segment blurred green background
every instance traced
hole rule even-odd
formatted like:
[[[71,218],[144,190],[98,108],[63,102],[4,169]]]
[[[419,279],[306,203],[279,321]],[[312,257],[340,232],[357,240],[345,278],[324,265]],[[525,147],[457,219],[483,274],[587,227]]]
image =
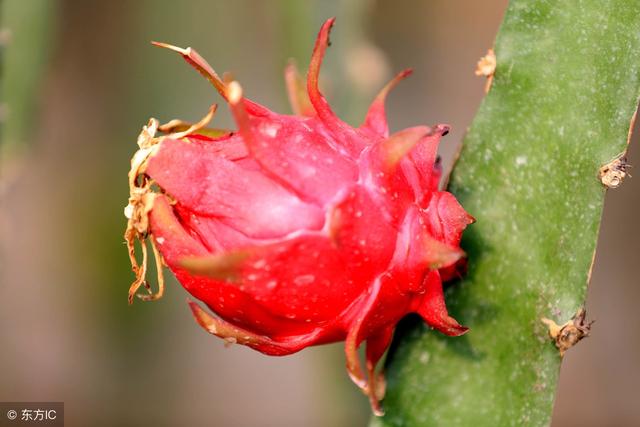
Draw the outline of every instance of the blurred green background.
[[[375,92],[397,71],[411,65],[416,73],[392,93],[388,106],[392,131],[416,124],[450,123],[454,128],[440,150],[448,166],[482,97],[484,81],[473,75],[476,61],[491,45],[507,0],[295,1],[165,1],[3,0],[2,5],[1,58],[2,140],[0,233],[2,237],[0,303],[0,401],[64,401],[68,426],[212,425],[219,426],[365,426],[369,416],[368,403],[346,376],[341,344],[312,348],[292,356],[275,359],[236,345],[229,348],[197,327],[186,305],[186,292],[172,280],[161,302],[127,304],[127,291],[132,278],[122,235],[126,222],[122,212],[129,194],[126,177],[137,134],[149,118],[199,120],[212,102],[222,102],[214,89],[175,55],[150,46],[150,39],[195,47],[219,71],[231,71],[243,85],[247,96],[278,111],[288,112],[282,71],[289,57],[306,69],[317,29],[327,17],[338,16],[322,75],[324,90],[337,112],[350,123],[358,124]],[[609,195],[587,307],[590,317],[597,319],[592,336],[565,356],[553,426],[640,426],[640,367],[640,318],[637,314],[640,241],[640,181],[631,179]],[[223,107],[213,123],[218,127],[233,127],[228,111]],[[639,151],[632,142],[631,163]]]

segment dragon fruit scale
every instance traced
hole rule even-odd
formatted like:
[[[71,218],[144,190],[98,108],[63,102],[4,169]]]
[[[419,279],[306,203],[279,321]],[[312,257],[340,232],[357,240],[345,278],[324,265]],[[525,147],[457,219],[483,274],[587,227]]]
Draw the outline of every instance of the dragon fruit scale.
[[[125,208],[128,224],[125,237],[136,279],[129,290],[129,302],[136,294],[143,300],[156,300],[164,293],[163,266],[167,266],[186,290],[213,313],[193,301],[188,302],[197,322],[209,332],[229,342],[246,345],[265,354],[283,356],[313,345],[344,341],[349,376],[369,397],[374,413],[380,415],[385,380],[375,367],[389,345],[397,322],[408,313],[418,313],[428,325],[448,335],[460,335],[468,330],[447,314],[441,283],[453,276],[464,255],[459,246],[462,231],[473,220],[450,193],[437,190],[441,173],[436,161],[437,144],[450,128],[446,125],[417,126],[389,135],[384,103],[388,92],[411,71],[402,71],[376,96],[361,127],[353,128],[335,115],[318,88],[318,76],[334,19],[330,19],[321,27],[312,56],[305,86],[292,63],[284,72],[294,115],[281,115],[245,98],[241,86],[229,78],[221,79],[206,61],[194,51],[160,43],[155,44],[177,52],[212,83],[230,107],[237,126],[236,132],[207,128],[216,106],[197,124],[174,120],[162,126],[153,118],[138,137],[139,149],[131,160],[129,205]],[[158,290],[154,293],[146,282],[149,246],[156,261]],[[366,341],[366,364],[362,368],[357,349]],[[141,263],[135,253],[140,247]]]

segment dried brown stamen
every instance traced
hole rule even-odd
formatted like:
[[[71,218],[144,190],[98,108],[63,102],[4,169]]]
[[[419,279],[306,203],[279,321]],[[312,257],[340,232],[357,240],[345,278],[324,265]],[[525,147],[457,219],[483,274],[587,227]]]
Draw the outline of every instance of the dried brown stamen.
[[[593,322],[586,322],[586,310],[582,307],[575,315],[573,318],[562,325],[558,325],[555,321],[545,318],[541,319],[544,324],[548,326],[548,331],[550,336],[555,342],[557,348],[559,349],[561,358],[567,350],[575,345],[581,340],[589,335],[591,326]]]
[[[609,188],[616,188],[620,186],[628,174],[629,176],[628,170],[630,166],[627,162],[626,155],[622,154],[606,164],[599,169],[599,178],[603,185]]]
[[[144,301],[153,301],[161,298],[164,292],[163,259],[153,239],[149,239],[156,265],[158,289],[156,293],[152,292],[150,287],[146,280],[148,257],[147,239],[150,235],[149,226],[149,213],[152,209],[156,194],[153,188],[153,182],[145,173],[146,166],[149,158],[157,151],[159,144],[165,137],[176,139],[184,138],[198,131],[208,125],[216,110],[216,105],[213,105],[206,116],[197,123],[189,126],[186,130],[161,137],[155,137],[157,130],[167,129],[166,125],[160,126],[158,121],[153,118],[143,128],[137,140],[139,149],[131,159],[131,168],[129,172],[129,178],[130,194],[128,204],[124,209],[124,213],[128,220],[127,227],[124,235],[127,246],[132,269],[136,277],[129,289],[128,300],[131,305],[135,294]],[[135,245],[136,241],[140,243],[142,258],[140,265],[137,260]],[[136,293],[142,285],[149,291],[147,295]]]
[[[488,93],[492,83],[495,71],[497,65],[497,61],[495,53],[493,49],[488,49],[487,54],[478,61],[476,66],[475,75],[479,76],[483,76],[487,78],[485,89],[485,93]]]

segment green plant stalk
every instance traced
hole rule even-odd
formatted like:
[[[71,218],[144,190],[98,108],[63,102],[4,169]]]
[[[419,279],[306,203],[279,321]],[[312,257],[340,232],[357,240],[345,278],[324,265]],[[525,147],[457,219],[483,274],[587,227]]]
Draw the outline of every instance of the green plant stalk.
[[[470,129],[450,183],[450,189],[477,220],[466,232],[462,242],[470,262],[467,276],[447,291],[447,302],[452,315],[472,330],[462,338],[450,338],[426,329],[421,323],[409,321],[397,334],[394,348],[388,356],[385,417],[372,421],[375,426],[544,426],[550,423],[561,358],[541,318],[548,317],[562,325],[583,306],[603,208],[605,189],[598,177],[599,168],[626,151],[628,135],[640,92],[640,3],[634,0],[579,0],[568,2],[553,0],[511,0],[495,43],[497,66],[493,83]]]
[[[56,3],[48,0],[32,0],[28,1],[7,0],[0,2],[0,13],[2,17],[2,81],[0,85],[0,94],[3,106],[2,128],[0,130],[0,159],[6,162],[14,160],[15,156],[24,155],[23,151],[29,148],[28,143],[33,136],[43,81],[46,76],[47,64],[50,56],[56,17],[55,13]]]

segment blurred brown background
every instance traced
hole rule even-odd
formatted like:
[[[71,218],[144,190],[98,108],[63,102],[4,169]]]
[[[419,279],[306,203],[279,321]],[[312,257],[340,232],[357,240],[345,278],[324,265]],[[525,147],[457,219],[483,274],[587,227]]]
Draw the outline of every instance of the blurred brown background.
[[[284,358],[271,358],[238,346],[225,349],[221,341],[205,334],[192,319],[185,303],[186,292],[172,280],[164,299],[156,303],[126,304],[127,289],[132,279],[122,235],[126,223],[122,211],[128,195],[126,175],[138,132],[148,118],[198,120],[212,102],[221,102],[214,90],[175,55],[149,46],[150,39],[195,47],[219,71],[232,71],[250,97],[278,111],[288,111],[281,70],[291,56],[306,68],[317,30],[326,17],[338,16],[323,75],[327,96],[344,119],[357,125],[376,91],[394,72],[411,65],[416,74],[397,88],[388,101],[392,130],[419,124],[450,123],[454,129],[441,149],[448,164],[482,97],[484,81],[473,75],[476,60],[490,47],[508,1],[380,1],[366,0],[338,1],[158,1],[3,0],[2,7],[4,53],[1,96],[9,105],[1,111],[3,136],[0,226],[2,241],[0,299],[0,401],[64,400],[68,426],[212,425],[219,426],[366,426],[369,415],[367,403],[346,376],[341,345],[318,347]],[[597,259],[587,305],[589,316],[597,320],[592,336],[565,356],[553,426],[640,426],[640,319],[635,306],[640,300],[638,277],[640,245],[640,181],[636,177],[608,195]],[[214,119],[217,127],[233,126],[225,110]],[[637,143],[632,143],[631,164],[638,156]]]

